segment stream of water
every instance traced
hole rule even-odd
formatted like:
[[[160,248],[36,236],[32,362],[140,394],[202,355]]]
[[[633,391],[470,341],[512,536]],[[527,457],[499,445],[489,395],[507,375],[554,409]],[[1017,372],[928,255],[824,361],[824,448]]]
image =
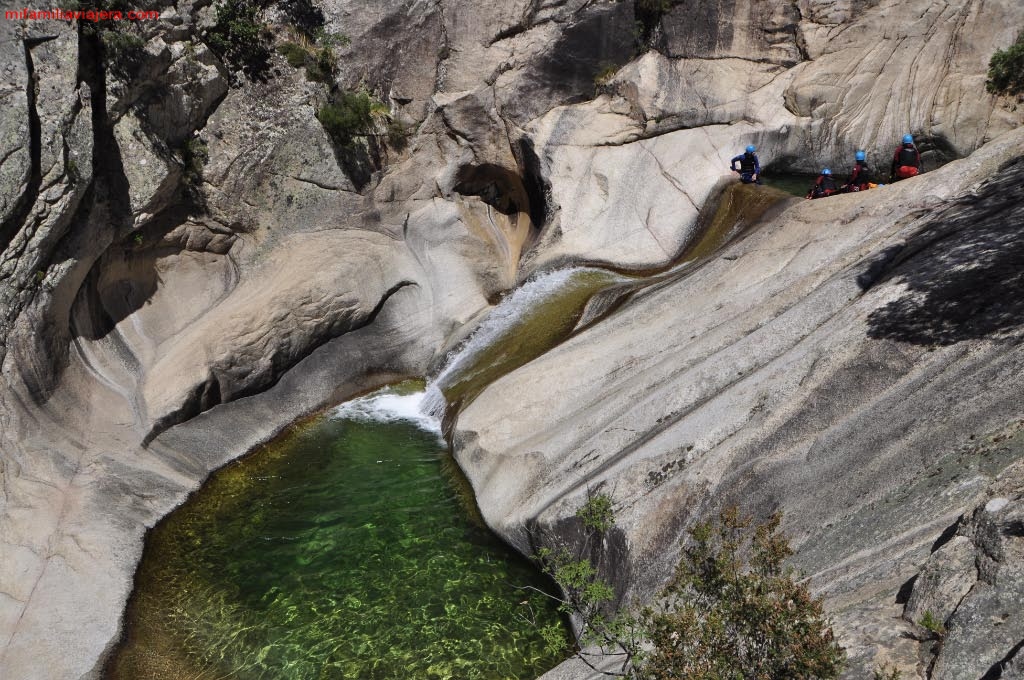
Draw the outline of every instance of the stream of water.
[[[733,237],[760,219],[772,207],[790,196],[784,189],[735,183],[725,189],[713,209],[704,216],[704,224],[698,226],[699,236],[672,266],[648,275],[623,273],[596,267],[571,267],[537,274],[513,291],[494,307],[462,346],[451,354],[436,377],[430,381],[423,412],[441,418],[447,409],[460,409],[495,380],[538,357],[569,337],[578,329],[581,321],[600,317],[599,312],[587,317],[588,305],[597,297],[611,291],[610,301],[649,286],[666,282],[686,273],[694,262],[713,254]],[[605,311],[613,305],[601,305]]]
[[[594,267],[572,267],[541,274],[516,289],[495,306],[465,343],[451,355],[439,374],[431,381],[424,404],[425,412],[439,418],[449,405],[459,406],[467,402],[493,381],[539,356],[570,335],[585,310],[587,303],[595,293],[614,284],[630,281],[630,277]]]

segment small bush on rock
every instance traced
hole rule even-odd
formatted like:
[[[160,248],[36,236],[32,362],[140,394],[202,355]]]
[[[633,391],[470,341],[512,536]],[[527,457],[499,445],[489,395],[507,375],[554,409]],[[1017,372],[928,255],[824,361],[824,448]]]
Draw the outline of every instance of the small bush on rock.
[[[584,531],[584,542],[573,551],[569,546],[539,549],[535,556],[541,567],[558,585],[562,593],[562,597],[550,596],[559,601],[560,611],[574,618],[578,625],[578,636],[575,656],[595,670],[594,656],[613,658],[618,661],[617,670],[601,670],[603,675],[641,679],[640,664],[645,637],[641,621],[627,612],[615,612],[613,605],[616,594],[611,584],[601,578],[597,566],[584,556],[595,542],[601,544],[615,522],[611,496],[604,493],[592,493],[576,513]],[[548,643],[551,652],[564,652],[567,645],[563,634],[560,645]],[[546,640],[550,635],[556,642],[560,639],[543,630]]]
[[[226,0],[216,6],[216,23],[205,34],[204,39],[208,46],[225,61],[235,67],[241,69],[251,78],[263,78],[268,68],[270,53],[269,46],[269,37],[262,24],[262,7],[253,0]]]
[[[374,106],[374,101],[366,91],[355,92],[343,91],[333,96],[331,100],[317,111],[317,118],[333,141],[341,147],[349,147],[357,136],[367,134],[371,131],[374,121],[371,112]]]
[[[599,532],[608,531],[614,524],[614,516],[611,497],[603,493],[597,493],[590,496],[584,505],[580,507],[576,514],[586,528]]]
[[[202,139],[195,137],[186,141],[182,146],[181,154],[184,179],[188,186],[198,186],[202,180],[204,167],[209,160],[209,154],[207,145]]]
[[[306,62],[306,70],[307,80],[329,84],[333,82],[337,69],[337,60],[331,48],[329,47],[322,47],[313,54]]]
[[[902,673],[897,667],[886,664],[882,664],[873,671],[873,680],[902,680]]]
[[[128,81],[137,75],[145,57],[144,49],[146,41],[128,30],[105,30],[100,34],[107,65],[113,74],[123,81]]]
[[[733,507],[722,512],[718,521],[698,524],[690,533],[692,541],[684,549],[682,559],[656,608],[647,608],[640,617],[610,609],[616,594],[589,559],[580,556],[615,527],[610,496],[594,493],[576,513],[586,532],[583,545],[573,552],[567,546],[540,549],[535,557],[562,590],[561,609],[576,621],[580,632],[576,656],[596,669],[592,652],[620,661],[614,671],[601,662],[602,674],[639,680],[830,680],[840,675],[846,654],[835,640],[821,605],[782,563],[792,552],[785,537],[778,532],[782,517],[778,513],[759,527]],[[881,680],[897,680],[899,674]]]
[[[733,508],[722,512],[719,523],[700,523],[691,532],[692,544],[685,549],[676,573],[665,592],[665,605],[659,613],[649,612],[649,631],[654,650],[644,667],[645,675],[653,680],[823,680],[838,677],[846,657],[823,614],[821,601],[812,597],[806,587],[795,582],[792,572],[783,567],[783,562],[792,552],[785,537],[779,534],[780,513],[750,532],[751,520]]]
[[[926,610],[918,624],[938,637],[943,636],[946,632],[943,623],[930,610]]]
[[[300,68],[305,66],[308,53],[308,51],[299,44],[292,42],[286,42],[277,47],[277,51],[285,57],[288,64],[294,68]]]
[[[1024,31],[1018,37],[1015,43],[1005,50],[997,50],[993,55],[990,61],[986,86],[987,91],[993,94],[1001,94],[1016,95],[1024,93]]]

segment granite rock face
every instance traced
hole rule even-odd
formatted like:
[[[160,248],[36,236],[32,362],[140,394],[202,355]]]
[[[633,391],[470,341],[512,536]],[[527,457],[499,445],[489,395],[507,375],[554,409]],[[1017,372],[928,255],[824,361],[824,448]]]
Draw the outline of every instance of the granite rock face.
[[[1016,132],[917,180],[825,201],[799,202],[695,269],[687,269],[672,282],[635,293],[613,316],[493,383],[457,416],[455,454],[472,482],[487,520],[524,552],[568,539],[564,526],[592,492],[609,493],[631,560],[609,571],[626,600],[645,601],[672,572],[687,525],[733,503],[761,516],[780,509],[797,553],[794,561],[823,596],[851,660],[846,677],[864,677],[882,663],[896,664],[908,677],[919,677],[929,666],[951,678],[979,678],[1024,638],[995,603],[1010,603],[1021,580],[1002,566],[1016,526],[971,510],[979,504],[1004,512],[1017,487],[1024,444],[1019,383],[1023,365],[1016,262],[1022,221],[1023,133]],[[925,611],[949,625],[938,657],[913,637]],[[957,538],[939,540],[955,524]],[[917,576],[908,600],[905,583]]]
[[[579,261],[646,270],[667,266],[698,238],[701,214],[730,178],[727,161],[748,142],[758,144],[763,164],[807,170],[844,164],[854,146],[868,148],[877,167],[904,131],[917,134],[930,165],[968,157],[870,199],[854,196],[793,208],[679,282],[638,293],[605,321],[489,387],[456,421],[457,452],[495,529],[525,550],[527,524],[556,524],[572,514],[582,488],[607,481],[625,504],[623,594],[639,601],[656,591],[673,555],[651,556],[671,545],[686,522],[734,496],[786,509],[801,548],[798,563],[813,574],[861,668],[890,652],[909,673],[925,645],[901,637],[925,610],[944,616],[950,633],[933,664],[942,677],[968,677],[985,658],[1014,668],[1013,626],[987,636],[979,621],[1018,587],[1012,503],[990,513],[1002,546],[982,577],[968,565],[984,541],[966,518],[954,539],[929,554],[931,534],[970,514],[1016,450],[937,468],[925,460],[928,447],[972,460],[965,435],[987,436],[1014,421],[1014,310],[1009,302],[949,293],[1012,268],[1014,233],[986,227],[973,243],[948,211],[997,210],[987,189],[964,200],[1019,147],[1022,109],[982,91],[988,55],[1011,42],[1024,17],[1020,2],[680,1],[656,15],[632,2],[577,0],[496,3],[321,0],[326,30],[338,39],[333,84],[314,82],[274,52],[262,77],[248,78],[203,42],[216,13],[207,1],[153,2],[162,18],[125,28],[141,47],[128,63],[117,61],[113,38],[68,21],[0,22],[0,517],[0,675],[22,679],[95,678],[118,630],[145,532],[214,470],[302,415],[388,380],[427,373],[501,295],[537,271]],[[376,129],[353,148],[339,148],[316,118],[332,87],[371,91],[408,135],[398,144]],[[283,10],[272,3],[264,17],[276,44],[294,38]],[[888,600],[892,584],[921,571],[904,611]],[[973,264],[947,268],[946,243],[956,253],[988,252]],[[825,477],[845,480],[828,498],[814,483]],[[906,416],[884,420],[885,404],[906,402]],[[861,514],[888,498],[892,517]],[[991,310],[983,324],[969,311],[980,304]],[[899,497],[895,484],[921,491]]]

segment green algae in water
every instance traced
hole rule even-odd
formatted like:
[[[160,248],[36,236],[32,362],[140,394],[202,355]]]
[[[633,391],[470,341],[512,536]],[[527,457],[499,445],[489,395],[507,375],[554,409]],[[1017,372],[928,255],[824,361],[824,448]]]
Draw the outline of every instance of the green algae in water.
[[[598,268],[580,267],[552,271],[533,279],[514,291],[511,296],[496,307],[468,341],[466,346],[435,380],[448,403],[461,407],[468,405],[482,390],[501,377],[539,357],[572,334],[586,307],[588,300],[601,290],[628,280],[626,276]]]
[[[529,585],[551,591],[533,567],[468,518],[441,467],[447,451],[437,435],[408,420],[372,421],[350,410],[351,418],[320,417],[241,462],[219,471],[201,491],[151,533],[127,617],[127,638],[110,665],[108,677],[120,680],[233,678],[269,680],[483,678],[535,678],[564,658],[546,648],[540,629],[563,626],[550,600],[532,591],[515,588]]]
[[[809,191],[814,184],[818,176],[817,174],[788,173],[776,173],[770,172],[762,175],[762,180],[765,186],[773,187],[796,197],[804,197]],[[835,177],[840,185],[846,180],[840,176]]]

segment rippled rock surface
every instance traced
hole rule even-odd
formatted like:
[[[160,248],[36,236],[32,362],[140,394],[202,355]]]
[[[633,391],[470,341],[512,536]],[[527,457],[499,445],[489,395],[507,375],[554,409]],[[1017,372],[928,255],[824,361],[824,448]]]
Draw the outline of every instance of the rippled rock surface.
[[[429,375],[514,286],[548,270],[581,264],[644,272],[669,266],[699,239],[702,214],[730,180],[727,160],[748,143],[758,144],[763,164],[803,172],[844,165],[854,147],[866,148],[876,169],[907,130],[918,136],[929,170],[947,167],[885,193],[797,209],[760,231],[763,247],[705,265],[691,282],[731,266],[730,276],[678,292],[658,310],[664,330],[642,344],[624,320],[650,321],[630,306],[564,344],[556,357],[599,333],[628,390],[582,359],[564,383],[589,374],[595,425],[658,389],[642,382],[649,349],[680,338],[694,342],[671,353],[680,372],[731,346],[738,354],[657,401],[663,422],[691,398],[724,406],[691,430],[650,440],[699,453],[718,443],[742,412],[783,420],[807,365],[772,353],[816,332],[836,379],[795,422],[829,430],[848,420],[840,394],[886,389],[884,377],[935,356],[956,390],[992,336],[1011,332],[1001,321],[965,331],[965,305],[947,298],[950,288],[1013,264],[995,254],[974,272],[920,274],[906,294],[890,278],[864,292],[855,282],[911,223],[998,172],[995,155],[972,155],[986,143],[1009,145],[1024,109],[983,91],[991,51],[1010,44],[1024,21],[1021,2],[679,2],[655,15],[631,2],[442,0],[435,2],[321,0],[327,32],[350,38],[336,47],[338,88],[367,88],[409,132],[406,145],[366,139],[358,158],[340,152],[316,117],[330,90],[272,51],[265,77],[249,79],[202,41],[216,13],[208,2],[145,0],[162,18],[127,28],[142,42],[131,74],[105,57],[104,37],[71,22],[6,20],[0,27],[0,393],[0,674],[20,679],[95,678],[116,639],[145,533],[215,470],[303,415],[398,378]],[[1005,415],[999,391],[963,402],[952,429],[938,377],[922,380],[938,406],[919,417],[934,449],[959,446],[962,431],[983,437]],[[572,493],[592,472],[584,465],[519,507],[481,500],[488,517],[515,542],[532,516],[571,515]],[[709,489],[738,474],[770,489],[774,478],[736,452],[708,468]],[[588,429],[544,437],[510,454],[538,462],[522,475],[539,479],[549,471],[543,459]],[[818,324],[840,306],[849,315],[877,313],[875,337],[839,329],[833,340]],[[651,512],[636,552],[670,540],[690,515]],[[502,413],[524,414],[550,398],[524,382],[502,404]],[[729,451],[775,450],[774,425],[751,429]],[[741,400],[726,376],[752,371],[771,355],[776,363]],[[633,445],[624,430],[609,430],[594,455],[630,458]],[[621,576],[629,592],[651,595],[664,571],[654,568]],[[459,424],[463,461],[474,457],[471,437],[488,396]],[[263,17],[278,43],[290,37],[276,5]],[[887,449],[906,438],[904,430],[881,433],[865,449]],[[891,469],[863,460],[853,474],[892,479]],[[644,479],[674,472],[667,459],[637,472]],[[612,309],[605,295],[580,318],[587,322]],[[923,349],[920,339],[982,335]],[[948,323],[928,315],[934,301],[957,317]],[[512,373],[511,382],[545,364],[543,356]],[[531,422],[562,421],[557,403]],[[505,452],[480,424],[481,447]],[[957,499],[942,504],[943,521],[964,505]],[[839,559],[819,540],[823,553],[805,563]],[[657,286],[636,300],[669,295]],[[993,384],[1013,384],[1009,368]],[[805,389],[829,382],[816,373]]]

